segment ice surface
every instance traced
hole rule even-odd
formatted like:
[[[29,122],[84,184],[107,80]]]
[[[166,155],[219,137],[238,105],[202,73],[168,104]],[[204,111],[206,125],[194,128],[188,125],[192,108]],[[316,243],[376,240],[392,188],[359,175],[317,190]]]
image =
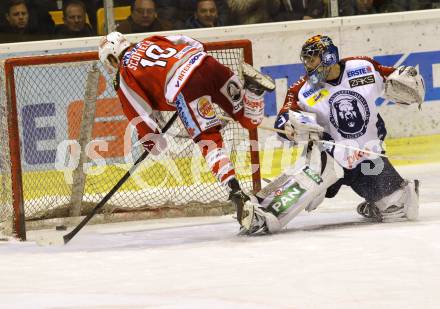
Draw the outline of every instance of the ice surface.
[[[328,200],[313,213],[304,213],[290,223],[285,231],[276,235],[256,237],[236,237],[237,225],[231,217],[186,218],[87,226],[66,246],[39,246],[32,240],[54,237],[61,238],[65,231],[35,231],[28,234],[29,242],[0,242],[0,308],[248,308],[252,309],[275,308],[402,309],[440,309],[440,196],[439,187],[440,165],[399,167],[399,171],[406,177],[421,179],[421,204],[419,221],[382,224],[364,223],[354,211],[361,199],[345,188],[336,198]]]

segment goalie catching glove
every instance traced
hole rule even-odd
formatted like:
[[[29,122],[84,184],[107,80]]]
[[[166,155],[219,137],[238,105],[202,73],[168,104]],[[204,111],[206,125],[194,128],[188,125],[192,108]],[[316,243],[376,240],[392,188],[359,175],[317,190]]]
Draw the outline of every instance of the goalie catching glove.
[[[287,139],[296,143],[320,140],[320,133],[324,131],[323,127],[319,125],[316,121],[316,116],[315,114],[302,111],[294,111],[290,110],[290,111],[280,114],[277,119],[275,123],[275,129],[284,130],[284,134],[282,133],[278,133],[282,138]]]
[[[414,67],[410,66],[401,66],[388,76],[388,77],[385,83],[384,99],[385,98],[398,104],[405,105],[418,104],[419,109],[424,100],[425,94],[425,87],[423,78],[417,71]]]

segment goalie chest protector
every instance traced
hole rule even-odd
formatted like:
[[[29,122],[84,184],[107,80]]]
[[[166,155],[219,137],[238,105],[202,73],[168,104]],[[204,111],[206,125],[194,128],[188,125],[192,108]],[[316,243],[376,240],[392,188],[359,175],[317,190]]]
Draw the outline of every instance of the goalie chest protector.
[[[336,143],[340,143],[376,152],[382,152],[382,141],[387,133],[382,119],[378,113],[375,102],[382,94],[384,89],[384,77],[390,74],[395,68],[381,66],[373,60],[366,57],[360,58],[348,58],[341,60],[341,74],[337,80],[327,82],[320,88],[313,89],[308,82],[304,82],[296,88],[299,107],[305,111],[315,113],[317,117],[317,121]],[[332,146],[329,150],[337,161],[344,167],[351,169],[369,157],[365,154],[353,151],[349,151],[345,148]],[[295,90],[293,86],[289,91]]]

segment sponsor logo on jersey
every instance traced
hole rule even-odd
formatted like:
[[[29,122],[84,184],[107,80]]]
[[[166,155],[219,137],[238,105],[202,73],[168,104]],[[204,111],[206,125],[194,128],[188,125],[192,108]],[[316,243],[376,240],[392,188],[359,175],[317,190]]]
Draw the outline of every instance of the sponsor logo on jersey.
[[[306,166],[303,170],[304,173],[311,179],[316,183],[319,184],[323,182],[322,178],[314,171],[308,166]]]
[[[372,68],[369,66],[363,66],[365,67],[361,67],[353,69],[349,71],[347,71],[347,77],[349,78],[362,75],[368,74],[372,72]]]
[[[189,109],[185,100],[182,94],[180,93],[177,97],[176,101],[175,102],[177,111],[178,111],[179,116],[187,131],[191,138],[193,138],[197,136],[201,133],[200,129],[198,128],[191,116]]]
[[[298,183],[294,183],[294,184],[284,189],[281,193],[277,190],[276,194],[271,202],[268,207],[268,210],[272,212],[273,214],[277,216],[284,212],[289,208],[295,205],[301,197],[306,191],[305,189],[301,187]]]
[[[194,48],[191,46],[187,46],[185,47],[180,51],[173,56],[175,58],[180,59],[190,50]]]
[[[192,66],[196,63],[199,58],[203,56],[203,53],[198,53],[189,59],[183,68],[181,69],[177,78],[177,81],[182,81],[186,78],[187,74],[192,68]]]
[[[365,134],[370,116],[370,111],[366,100],[359,93],[349,90],[340,90],[332,95],[329,100],[330,110],[330,120],[332,124],[337,130],[342,137],[349,139],[355,139]]]
[[[199,52],[191,57],[186,61],[179,67],[177,69],[174,73],[172,77],[167,84],[166,93],[165,98],[170,102],[174,101],[177,94],[182,86],[196,68],[199,66],[207,54],[203,52]]]
[[[312,96],[306,100],[307,105],[311,106],[312,107],[318,103],[330,94],[329,90],[325,89],[321,89],[318,93],[316,93]]]
[[[199,99],[197,105],[197,111],[200,116],[205,119],[212,119],[215,117],[215,113],[214,109],[212,105],[206,97],[203,97]]]
[[[304,99],[305,98],[306,98],[313,94],[314,93],[321,89],[322,88],[310,88],[310,89],[303,92]]]
[[[349,80],[350,87],[352,88],[360,86],[362,86],[375,83],[375,80],[374,75],[366,75],[368,76],[363,76],[352,79]]]

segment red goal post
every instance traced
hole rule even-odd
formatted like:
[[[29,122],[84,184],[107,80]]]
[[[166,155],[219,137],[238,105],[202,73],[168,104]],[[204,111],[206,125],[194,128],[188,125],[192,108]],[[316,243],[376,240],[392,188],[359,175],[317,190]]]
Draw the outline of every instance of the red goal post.
[[[0,118],[0,143],[3,147],[0,157],[0,195],[0,223],[6,226],[11,222],[11,231],[22,240],[26,240],[26,225],[36,228],[48,226],[40,223],[55,218],[67,218],[71,212],[75,188],[80,188],[81,215],[87,213],[111,188],[142,151],[133,147],[129,153],[119,144],[128,123],[123,114],[111,84],[111,78],[100,65],[96,51],[66,54],[12,58],[5,60],[1,68],[2,88],[0,107],[6,111],[7,119]],[[127,184],[109,201],[103,217],[115,217],[119,220],[153,217],[222,214],[231,211],[231,206],[227,201],[226,191],[214,179],[194,144],[186,135],[179,119],[167,140],[170,149],[157,157],[148,158]],[[235,123],[227,123],[222,131],[226,146],[235,165],[240,182],[247,191],[258,191],[261,187],[257,130],[245,130]],[[248,39],[205,43],[207,52],[241,76],[240,65],[242,61],[252,64],[252,45]],[[94,65],[100,67],[94,82],[84,85]],[[86,144],[78,144],[84,127],[89,127],[89,139]],[[80,149],[80,153],[87,153],[88,161],[82,166],[78,162],[80,156],[75,149]],[[90,103],[85,98],[85,91],[95,90],[95,101]],[[165,112],[157,115],[160,125],[164,124],[171,114]],[[92,114],[89,124],[85,126],[87,114]]]

